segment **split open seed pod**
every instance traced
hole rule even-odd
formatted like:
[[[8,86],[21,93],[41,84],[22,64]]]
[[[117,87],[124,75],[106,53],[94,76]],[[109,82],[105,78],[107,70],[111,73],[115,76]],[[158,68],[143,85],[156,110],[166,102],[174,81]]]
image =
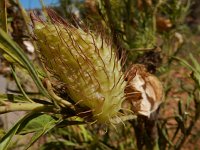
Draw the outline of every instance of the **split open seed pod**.
[[[144,65],[139,64],[135,64],[131,66],[126,75],[127,85],[125,90],[126,96],[126,102],[128,102],[131,106],[131,108],[135,113],[149,117],[151,113],[158,109],[159,105],[162,103],[164,95],[163,88],[162,84],[161,83],[157,77],[147,72],[147,71]]]

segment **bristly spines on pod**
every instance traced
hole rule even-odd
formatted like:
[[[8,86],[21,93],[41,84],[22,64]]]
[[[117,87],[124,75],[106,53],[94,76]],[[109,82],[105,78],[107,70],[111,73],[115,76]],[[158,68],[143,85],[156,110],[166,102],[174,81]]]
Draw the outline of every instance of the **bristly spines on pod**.
[[[77,28],[67,23],[61,19],[56,16],[52,11],[48,10],[49,17],[51,18],[51,22],[35,21],[34,33],[37,38],[37,44],[38,44],[40,53],[43,58],[45,65],[50,69],[52,74],[57,76],[61,82],[65,83],[67,87],[67,92],[71,98],[76,103],[78,103],[82,106],[86,106],[90,108],[92,112],[95,119],[100,122],[109,122],[110,119],[116,116],[118,112],[121,108],[121,104],[125,97],[124,92],[125,86],[124,75],[122,71],[121,62],[117,58],[115,51],[112,46],[105,41],[101,36],[96,35],[90,31],[86,31],[77,26]]]

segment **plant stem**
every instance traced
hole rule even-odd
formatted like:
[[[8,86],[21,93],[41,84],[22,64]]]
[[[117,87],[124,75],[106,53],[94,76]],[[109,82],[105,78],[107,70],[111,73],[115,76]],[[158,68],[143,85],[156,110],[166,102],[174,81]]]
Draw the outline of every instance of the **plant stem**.
[[[48,80],[46,80],[46,82],[47,90],[49,94],[53,99],[56,105],[57,104],[58,104],[66,106],[72,109],[74,109],[74,108],[73,104],[72,104],[66,100],[65,100],[58,96],[54,93],[53,88],[50,81]]]
[[[36,103],[8,103],[4,106],[0,106],[0,114],[11,112],[16,111],[42,111],[46,112],[48,111],[52,111],[55,107],[51,105],[47,105]]]

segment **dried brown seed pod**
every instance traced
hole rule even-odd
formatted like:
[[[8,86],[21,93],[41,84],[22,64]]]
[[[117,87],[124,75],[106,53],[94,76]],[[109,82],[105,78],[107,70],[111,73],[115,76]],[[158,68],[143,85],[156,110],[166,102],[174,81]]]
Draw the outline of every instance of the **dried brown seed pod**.
[[[149,117],[151,113],[155,111],[159,106],[162,103],[164,95],[163,88],[163,87],[161,83],[157,77],[147,72],[147,71],[144,65],[139,64],[135,64],[131,66],[126,75],[127,85],[125,90],[126,96],[126,102],[130,103],[131,104],[131,108],[135,113],[143,115]]]

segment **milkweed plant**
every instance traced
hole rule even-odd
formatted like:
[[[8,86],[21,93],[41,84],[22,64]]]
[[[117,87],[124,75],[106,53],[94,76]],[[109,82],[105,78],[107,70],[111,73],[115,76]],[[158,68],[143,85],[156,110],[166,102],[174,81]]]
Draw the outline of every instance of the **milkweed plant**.
[[[17,111],[25,111],[26,115],[21,119],[6,133],[0,133],[0,149],[9,149],[14,135],[24,135],[30,133],[34,133],[31,139],[25,147],[26,150],[33,145],[36,141],[46,133],[58,131],[67,129],[63,127],[72,127],[70,131],[74,130],[73,125],[80,125],[76,129],[82,133],[85,140],[95,142],[90,145],[95,146],[97,137],[91,137],[89,132],[82,125],[91,125],[91,128],[103,127],[107,130],[111,126],[115,128],[114,132],[118,132],[117,126],[123,124],[126,129],[125,122],[129,122],[135,130],[136,142],[137,148],[141,149],[149,147],[148,142],[151,148],[158,148],[158,140],[155,135],[153,140],[147,138],[145,133],[155,129],[160,106],[164,100],[164,90],[162,82],[148,70],[151,63],[143,64],[130,62],[134,51],[129,50],[127,55],[125,50],[136,47],[136,51],[140,50],[139,46],[148,46],[145,50],[150,51],[155,50],[148,47],[155,44],[157,31],[163,32],[172,28],[171,18],[167,19],[160,16],[156,16],[157,11],[164,6],[164,2],[160,1],[155,4],[154,11],[148,14],[154,4],[152,0],[146,1],[142,1],[138,0],[135,6],[137,10],[137,21],[129,19],[125,24],[122,16],[126,7],[130,15],[134,14],[132,9],[128,5],[125,7],[125,1],[121,6],[118,0],[117,2],[104,0],[98,2],[99,12],[104,18],[105,24],[99,21],[99,26],[104,26],[106,31],[90,29],[82,22],[73,18],[73,21],[65,20],[50,8],[43,8],[43,13],[42,17],[31,11],[30,18],[23,8],[19,5],[24,20],[29,26],[26,27],[31,37],[31,41],[35,47],[38,59],[36,64],[29,60],[29,59],[20,46],[12,39],[8,33],[8,28],[6,24],[0,31],[0,49],[4,58],[8,61],[11,69],[11,73],[19,90],[18,94],[0,94],[0,114]],[[37,96],[26,92],[21,84],[16,71],[19,68],[31,77],[38,90]],[[88,0],[86,4],[94,14],[98,12],[96,4]],[[7,22],[7,15],[6,11],[2,11],[2,19]],[[117,34],[118,30],[122,35],[121,40]],[[115,14],[111,11],[116,11],[116,18],[111,17]],[[73,143],[64,143],[67,145],[74,146]],[[179,48],[183,42],[180,42],[176,48]],[[155,126],[148,128],[148,123]],[[105,144],[102,149],[109,148]],[[142,20],[144,14],[147,19]],[[139,30],[133,30],[136,26]],[[126,58],[130,59],[128,64]],[[147,7],[147,12],[143,9]],[[174,58],[180,61],[182,61],[178,58]],[[183,63],[189,66],[185,61]],[[181,35],[177,32],[176,35]],[[159,133],[155,132],[156,136]]]

